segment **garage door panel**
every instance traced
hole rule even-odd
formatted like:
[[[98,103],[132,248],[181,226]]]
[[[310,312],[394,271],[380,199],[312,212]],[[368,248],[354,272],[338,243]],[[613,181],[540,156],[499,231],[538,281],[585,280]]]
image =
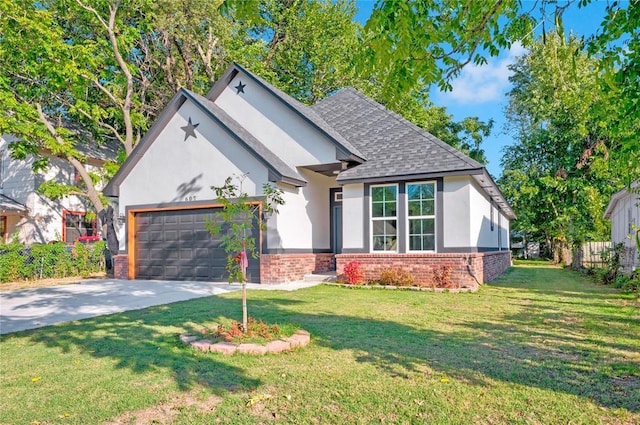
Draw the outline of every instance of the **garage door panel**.
[[[193,231],[189,229],[190,230],[180,230],[179,234],[179,238],[181,245],[184,245],[185,243],[189,244],[189,243],[193,242],[194,238],[193,235]]]
[[[206,229],[206,222],[215,221],[217,212],[213,209],[195,209],[193,210],[163,211],[150,211],[136,214],[135,225],[135,273],[137,278],[175,280],[192,280],[227,281],[226,264],[227,254],[221,246],[220,237],[211,235]],[[259,259],[249,259],[248,279],[253,282],[259,282]],[[259,231],[256,220],[253,236],[259,241]],[[224,225],[222,231],[229,227]]]

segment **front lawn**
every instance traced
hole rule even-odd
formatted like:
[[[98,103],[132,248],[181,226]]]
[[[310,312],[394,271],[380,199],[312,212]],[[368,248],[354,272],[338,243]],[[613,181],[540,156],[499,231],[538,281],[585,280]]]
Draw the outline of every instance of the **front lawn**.
[[[226,356],[197,352],[178,343],[178,334],[208,320],[240,319],[239,292],[3,336],[0,345],[0,424],[189,423],[542,423],[640,423],[640,309],[635,298],[595,284],[572,272],[540,264],[515,266],[505,277],[472,293],[460,294],[350,289],[322,286],[294,292],[252,291],[249,295],[249,314],[270,323],[292,323],[311,332],[312,344],[299,351],[262,357]]]

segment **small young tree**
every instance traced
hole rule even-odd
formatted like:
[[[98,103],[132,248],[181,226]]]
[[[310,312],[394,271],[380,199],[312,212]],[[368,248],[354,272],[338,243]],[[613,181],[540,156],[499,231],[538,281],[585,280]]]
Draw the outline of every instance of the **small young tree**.
[[[268,183],[263,185],[263,196],[261,200],[251,200],[242,187],[246,174],[235,176],[238,184],[233,183],[234,177],[227,177],[222,186],[212,186],[211,188],[215,191],[218,202],[222,204],[223,208],[219,215],[217,220],[207,222],[206,228],[212,235],[221,235],[221,243],[227,255],[226,269],[229,274],[228,280],[230,284],[235,281],[242,283],[243,332],[247,332],[248,322],[246,295],[247,270],[249,257],[259,258],[259,251],[255,239],[252,235],[253,222],[257,220],[260,230],[266,229],[265,214],[278,213],[278,206],[283,205],[283,191]]]

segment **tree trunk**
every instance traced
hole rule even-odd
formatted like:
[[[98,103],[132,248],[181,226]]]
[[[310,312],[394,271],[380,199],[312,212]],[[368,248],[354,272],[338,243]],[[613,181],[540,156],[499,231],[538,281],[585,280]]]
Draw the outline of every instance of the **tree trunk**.
[[[242,298],[243,320],[243,329],[244,333],[248,333],[248,318],[247,303],[246,282],[242,282]]]

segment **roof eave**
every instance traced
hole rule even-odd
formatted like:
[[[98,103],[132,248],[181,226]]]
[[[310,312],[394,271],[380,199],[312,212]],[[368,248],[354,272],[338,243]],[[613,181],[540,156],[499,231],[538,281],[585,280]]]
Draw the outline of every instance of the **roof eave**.
[[[461,175],[470,175],[481,174],[483,169],[481,168],[475,168],[473,169],[468,169],[449,171],[444,171],[424,173],[417,173],[386,176],[361,177],[345,178],[339,174],[336,179],[339,184],[367,183],[390,182],[394,182],[425,179]]]

